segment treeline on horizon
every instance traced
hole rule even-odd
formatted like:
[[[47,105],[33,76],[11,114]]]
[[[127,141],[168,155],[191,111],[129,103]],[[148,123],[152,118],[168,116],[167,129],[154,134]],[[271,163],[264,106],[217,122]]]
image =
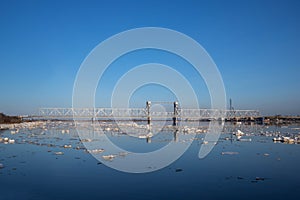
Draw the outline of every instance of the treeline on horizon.
[[[21,117],[15,116],[8,116],[2,113],[0,113],[0,124],[4,124],[15,123],[21,123],[22,121]]]

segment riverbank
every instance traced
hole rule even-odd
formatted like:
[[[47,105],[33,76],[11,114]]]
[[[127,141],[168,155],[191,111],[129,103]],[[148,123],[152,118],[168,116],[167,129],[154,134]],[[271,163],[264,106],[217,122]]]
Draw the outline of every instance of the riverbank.
[[[300,123],[300,116],[288,116],[276,115],[274,116],[265,116],[264,119],[264,123],[267,124],[287,124]]]
[[[2,113],[0,113],[0,124],[9,124],[16,123],[20,123],[22,122],[22,118],[17,116],[8,116]]]

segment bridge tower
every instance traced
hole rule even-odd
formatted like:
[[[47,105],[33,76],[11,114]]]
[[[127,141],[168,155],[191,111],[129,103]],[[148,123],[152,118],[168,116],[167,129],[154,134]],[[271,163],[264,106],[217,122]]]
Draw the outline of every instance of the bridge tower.
[[[147,101],[146,104],[147,119],[147,124],[150,125],[151,123],[151,118],[150,111],[151,105],[151,101]]]
[[[177,101],[173,103],[174,107],[173,123],[173,126],[177,126],[178,120],[178,113],[179,115],[178,109],[179,111],[178,105],[179,105]]]

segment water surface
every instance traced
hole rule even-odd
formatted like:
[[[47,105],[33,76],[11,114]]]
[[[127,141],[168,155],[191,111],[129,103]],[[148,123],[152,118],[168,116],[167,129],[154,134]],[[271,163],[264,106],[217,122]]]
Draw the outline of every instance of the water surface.
[[[14,199],[122,199],[217,199],[225,198],[236,199],[291,199],[297,197],[300,184],[300,145],[294,144],[275,143],[271,140],[276,134],[297,135],[300,131],[297,125],[284,126],[240,125],[225,124],[226,128],[222,134],[217,144],[209,155],[203,159],[198,158],[199,149],[203,142],[203,133],[198,134],[190,147],[179,160],[164,168],[151,173],[135,174],[120,172],[110,168],[97,160],[85,150],[76,132],[74,125],[70,122],[47,122],[32,128],[19,128],[18,132],[14,133],[15,129],[2,131],[0,133],[1,138],[7,137],[16,140],[14,144],[0,143],[0,163],[4,165],[0,170],[0,200]],[[165,131],[151,138],[151,143],[147,143],[146,139],[135,138],[120,132],[106,131],[106,133],[113,142],[130,151],[141,152],[148,152],[160,148],[175,139],[173,131]],[[242,138],[252,141],[238,141],[232,133],[239,129],[246,134]],[[206,124],[201,124],[200,128],[205,129]],[[71,148],[64,148],[64,145],[71,145]],[[55,155],[61,151],[64,155]]]

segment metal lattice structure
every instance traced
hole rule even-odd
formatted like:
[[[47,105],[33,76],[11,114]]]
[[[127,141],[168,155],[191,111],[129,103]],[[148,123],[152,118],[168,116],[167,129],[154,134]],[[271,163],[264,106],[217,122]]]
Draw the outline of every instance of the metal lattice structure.
[[[179,108],[176,113],[172,112],[158,112],[150,111],[145,108],[40,108],[38,117],[43,118],[50,118],[54,119],[65,118],[85,118],[92,119],[90,118],[98,119],[102,118],[111,119],[129,119],[136,118],[141,119],[146,118],[150,116],[152,119],[156,119],[171,118],[176,117],[182,120],[186,120],[191,119],[191,120],[200,119],[217,119],[221,116],[226,119],[239,118],[256,118],[260,116],[259,111],[255,110],[228,110],[206,109],[185,109]]]

